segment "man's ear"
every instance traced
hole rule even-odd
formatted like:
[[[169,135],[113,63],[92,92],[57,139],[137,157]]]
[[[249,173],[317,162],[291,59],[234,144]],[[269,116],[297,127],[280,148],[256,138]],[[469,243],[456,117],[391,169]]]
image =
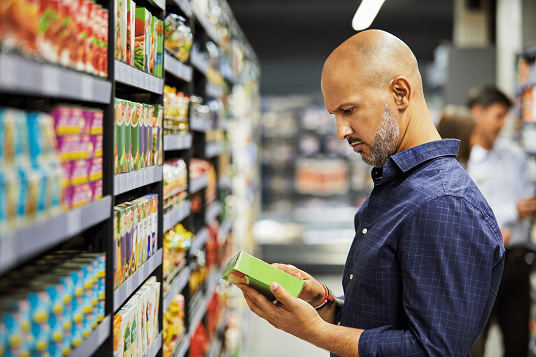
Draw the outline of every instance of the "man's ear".
[[[477,121],[478,121],[481,116],[483,111],[484,111],[484,107],[482,105],[476,104],[469,109],[474,120]]]
[[[412,90],[411,84],[409,82],[406,77],[400,76],[394,79],[391,83],[391,89],[394,100],[399,110],[405,110],[409,104],[411,96]]]

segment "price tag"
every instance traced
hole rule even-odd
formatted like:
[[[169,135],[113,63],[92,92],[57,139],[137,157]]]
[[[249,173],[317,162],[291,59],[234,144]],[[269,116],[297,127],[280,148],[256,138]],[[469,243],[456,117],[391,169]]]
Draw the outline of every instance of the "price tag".
[[[130,67],[128,67],[127,73],[127,77],[126,79],[128,84],[132,84],[133,82],[133,72],[135,71],[134,68]]]
[[[114,68],[115,80],[120,80],[120,67],[121,63],[117,60],[114,60]]]
[[[148,274],[147,273],[147,266],[148,265],[144,264],[140,267],[140,279],[138,280],[142,281],[146,278]]]
[[[56,95],[60,93],[60,70],[55,67],[47,65],[43,67],[42,76],[43,74],[42,81],[42,90],[46,93],[52,95]]]
[[[135,87],[139,87],[139,76],[140,74],[138,70],[133,70],[133,80],[132,85],[137,86]]]
[[[133,189],[132,174],[133,173],[129,173],[125,174],[127,175],[127,185],[126,183],[127,189],[125,190],[129,191]]]
[[[128,66],[122,63],[121,64],[121,77],[123,82],[126,82],[127,78],[127,74]]]
[[[133,177],[133,188],[135,188],[140,187],[139,182],[139,173],[140,172],[136,171],[132,173]]]
[[[81,80],[81,98],[84,100],[88,100],[88,101],[93,99],[93,89],[94,81],[92,77],[87,75],[82,75]]]
[[[8,55],[0,55],[0,83],[5,86],[16,85],[17,80],[16,79],[16,62],[13,58]]]
[[[81,226],[81,210],[79,209],[74,209],[76,210],[69,211],[67,215],[67,231],[68,235],[73,235],[77,233],[80,230]]]
[[[150,169],[146,169],[143,171],[144,181],[144,185],[146,185],[150,183],[149,180],[149,176],[148,178],[149,172]]]
[[[121,174],[120,177],[119,181],[120,181],[119,189],[117,193],[118,194],[122,193],[126,191],[127,191],[126,182],[126,178],[127,174]]]
[[[118,309],[120,305],[120,301],[119,303],[120,298],[120,294],[121,288],[118,289],[114,291],[114,296],[113,309],[114,311]]]
[[[5,269],[10,268],[17,258],[16,249],[15,243],[16,241],[14,236],[10,235],[11,236],[4,237],[0,242],[0,271],[4,271]]]
[[[152,170],[149,170],[148,175],[149,183],[153,183],[154,181],[154,169],[150,169]]]
[[[126,297],[130,296],[133,290],[132,283],[133,283],[133,279],[134,275],[131,276],[131,277],[127,279],[125,283],[126,283]]]

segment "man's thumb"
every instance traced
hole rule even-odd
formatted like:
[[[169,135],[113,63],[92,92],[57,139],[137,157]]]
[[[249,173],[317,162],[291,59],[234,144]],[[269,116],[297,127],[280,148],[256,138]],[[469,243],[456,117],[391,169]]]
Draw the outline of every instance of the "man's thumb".
[[[281,304],[286,305],[290,304],[291,303],[292,295],[289,294],[281,285],[276,282],[274,282],[270,284],[270,288],[272,292],[276,298]]]

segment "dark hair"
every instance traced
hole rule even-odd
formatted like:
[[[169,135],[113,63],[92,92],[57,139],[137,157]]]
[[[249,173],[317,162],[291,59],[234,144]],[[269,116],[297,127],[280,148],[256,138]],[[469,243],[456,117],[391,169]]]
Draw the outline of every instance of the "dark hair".
[[[505,94],[494,86],[492,85],[486,85],[479,87],[474,87],[469,91],[466,103],[467,107],[471,108],[476,105],[480,105],[484,108],[486,108],[493,104],[502,104],[509,108],[511,107],[513,103],[509,97]]]
[[[468,112],[466,108],[454,105],[450,105],[445,107],[438,125],[437,130],[442,138],[452,138],[460,140],[460,144],[458,153],[457,160],[465,164],[469,159],[471,150],[470,139],[475,124],[473,118]]]

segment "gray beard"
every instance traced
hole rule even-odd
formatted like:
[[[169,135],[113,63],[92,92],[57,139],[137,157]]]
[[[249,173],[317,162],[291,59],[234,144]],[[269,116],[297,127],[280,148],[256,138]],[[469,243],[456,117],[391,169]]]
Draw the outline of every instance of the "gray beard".
[[[399,136],[399,128],[395,119],[386,102],[381,122],[372,144],[369,145],[370,153],[366,155],[362,154],[362,160],[367,164],[376,167],[382,167],[392,155],[396,153]]]

